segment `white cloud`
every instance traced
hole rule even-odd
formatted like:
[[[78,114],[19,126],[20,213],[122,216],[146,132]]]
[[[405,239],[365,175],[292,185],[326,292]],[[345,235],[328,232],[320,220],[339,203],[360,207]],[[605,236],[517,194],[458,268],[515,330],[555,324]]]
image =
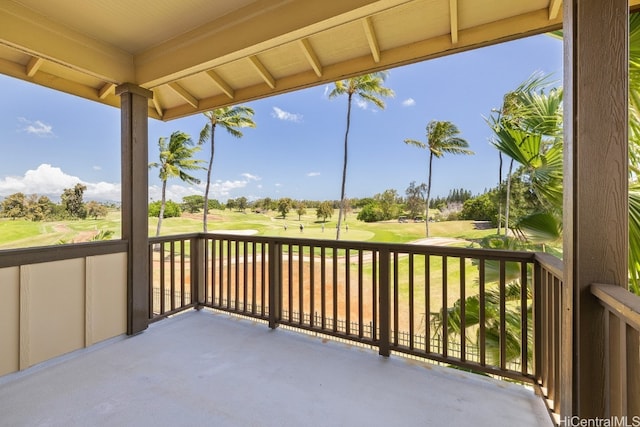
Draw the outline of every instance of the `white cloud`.
[[[368,103],[362,99],[356,98],[355,99],[356,106],[364,110],[367,110],[368,108]]]
[[[97,165],[94,165],[92,168],[93,170],[98,171],[102,170],[102,167]]]
[[[261,180],[261,178],[255,175],[253,175],[249,173],[244,173],[240,175],[244,177],[248,180],[251,181],[257,181]]]
[[[0,196],[7,196],[19,192],[27,194],[33,194],[46,195],[56,200],[63,193],[64,189],[74,187],[78,182],[88,187],[84,194],[86,199],[111,200],[120,200],[120,184],[103,182],[93,183],[83,181],[79,177],[67,174],[57,167],[54,167],[49,164],[41,164],[34,170],[29,170],[25,172],[24,176],[10,176],[0,179]]]
[[[302,121],[303,115],[295,113],[291,113],[283,110],[277,107],[273,107],[273,109],[272,116],[280,120],[296,122],[297,123]]]
[[[403,101],[402,100],[402,105],[406,107],[414,106],[416,103],[416,102],[413,98],[409,98]]]
[[[52,129],[51,125],[46,124],[40,120],[32,121],[22,117],[18,118],[21,123],[21,131],[40,137],[51,137],[55,136]]]
[[[320,172],[310,172],[306,174],[306,176],[311,177],[320,176]]]

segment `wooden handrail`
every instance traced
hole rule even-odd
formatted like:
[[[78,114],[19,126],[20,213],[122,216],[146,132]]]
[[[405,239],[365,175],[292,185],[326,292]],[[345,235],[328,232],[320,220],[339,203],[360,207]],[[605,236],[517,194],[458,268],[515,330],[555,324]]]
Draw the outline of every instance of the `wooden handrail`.
[[[622,319],[636,330],[640,331],[640,297],[632,293],[626,289],[620,286],[605,284],[591,284],[591,293],[596,296],[607,309]]]

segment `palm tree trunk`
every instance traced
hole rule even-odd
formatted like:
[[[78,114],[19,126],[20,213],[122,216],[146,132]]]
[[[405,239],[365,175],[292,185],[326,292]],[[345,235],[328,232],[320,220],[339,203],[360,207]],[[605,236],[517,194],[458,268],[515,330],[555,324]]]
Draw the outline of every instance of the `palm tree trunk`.
[[[511,178],[513,163],[513,158],[510,163],[507,180],[507,188],[505,212],[505,238],[508,237],[509,226],[510,196]]]
[[[207,231],[208,205],[210,185],[211,176],[214,157],[214,144],[215,124],[212,123],[211,136],[211,151],[207,173],[207,178],[205,191],[204,196],[204,203],[203,226],[203,232],[206,233]]]
[[[336,240],[340,240],[340,232],[344,208],[345,194],[346,178],[348,155],[348,136],[350,125],[350,118],[351,108],[352,94],[348,93],[348,99],[347,122],[344,143],[344,154],[343,167],[341,189],[341,194],[336,234]]]
[[[499,170],[498,193],[498,210],[497,221],[498,225],[497,229],[497,233],[498,237],[501,233],[502,209],[502,199],[501,195],[502,183],[502,166],[503,162],[502,155],[500,151],[498,151],[499,157]]]
[[[159,216],[157,225],[156,236],[157,238],[160,234],[161,226],[164,214],[166,201],[166,191],[167,179],[163,180],[161,198],[161,204]]]
[[[432,167],[433,153],[430,152],[429,160],[429,164],[428,181],[426,198],[425,203],[426,210],[425,215],[425,219],[426,237],[429,238],[429,210],[430,198],[432,178]]]

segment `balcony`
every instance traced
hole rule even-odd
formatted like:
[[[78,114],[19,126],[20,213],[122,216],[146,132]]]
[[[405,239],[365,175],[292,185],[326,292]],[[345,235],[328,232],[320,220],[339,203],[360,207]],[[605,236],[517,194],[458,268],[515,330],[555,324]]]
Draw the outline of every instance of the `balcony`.
[[[565,358],[561,317],[572,306],[563,285],[561,261],[545,254],[462,248],[206,234],[201,233],[157,238],[149,240],[148,330],[132,338],[120,339],[126,328],[126,241],[7,251],[0,264],[0,288],[2,309],[0,363],[0,388],[0,410],[17,424],[82,424],[105,416],[105,423],[143,422],[148,413],[158,417],[153,423],[175,425],[212,416],[231,425],[317,423],[341,424],[349,420],[371,420],[372,425],[405,419],[407,425],[426,418],[439,425],[454,418],[479,425],[547,425],[558,422],[566,384],[560,374]],[[640,311],[638,298],[621,288],[597,284],[591,289],[606,316],[603,338],[607,352],[607,406],[612,417],[638,414]]]
[[[40,425],[63,426],[133,425],[176,426],[189,425],[272,426],[295,425],[491,425],[546,426],[551,424],[543,403],[532,391],[515,384],[398,357],[382,358],[372,351],[285,330],[273,331],[260,323],[202,310],[189,312],[155,324],[142,334],[132,338],[117,338],[93,349],[83,350],[67,360],[10,377],[9,381],[0,379],[0,409],[3,425],[22,426]]]

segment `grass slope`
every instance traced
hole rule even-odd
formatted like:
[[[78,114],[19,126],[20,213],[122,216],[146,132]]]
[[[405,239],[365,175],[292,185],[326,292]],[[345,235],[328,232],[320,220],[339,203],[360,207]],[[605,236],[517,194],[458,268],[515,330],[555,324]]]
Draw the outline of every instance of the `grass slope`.
[[[63,242],[69,243],[89,240],[101,230],[109,230],[114,232],[113,239],[120,238],[120,212],[114,210],[105,218],[68,221],[36,222],[21,220],[0,219],[0,249],[53,245]],[[221,230],[255,230],[255,234],[263,236],[299,237],[334,240],[336,235],[336,223],[337,213],[324,224],[315,217],[315,210],[309,209],[313,213],[301,216],[290,215],[284,220],[276,212],[260,213],[248,213],[215,210],[210,213],[209,232]],[[403,243],[425,238],[425,223],[400,223],[393,221],[374,223],[366,223],[356,220],[354,214],[350,214],[347,219],[348,230],[344,229],[341,234],[342,240]],[[477,229],[472,221],[452,221],[430,224],[431,236],[473,240],[495,234],[496,229]],[[170,235],[202,231],[202,214],[186,214],[179,218],[167,218],[163,220],[161,235]],[[158,219],[149,218],[149,235],[154,237]],[[300,223],[305,228],[300,232]]]

